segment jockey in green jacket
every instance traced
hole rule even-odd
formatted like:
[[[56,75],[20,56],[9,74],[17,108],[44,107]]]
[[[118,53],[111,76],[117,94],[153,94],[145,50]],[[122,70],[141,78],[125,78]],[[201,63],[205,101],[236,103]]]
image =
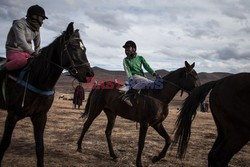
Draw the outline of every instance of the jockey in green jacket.
[[[131,41],[127,41],[123,47],[125,49],[125,53],[127,57],[124,58],[123,63],[124,69],[126,72],[127,76],[129,80],[130,86],[134,89],[130,89],[130,91],[133,90],[139,90],[145,88],[146,85],[150,83],[153,83],[153,81],[146,78],[143,71],[142,66],[153,76],[158,77],[156,78],[160,77],[150,66],[142,56],[137,55],[136,50],[136,46],[135,42]],[[125,102],[131,106],[132,106],[132,104],[129,99],[130,98],[124,98]],[[121,89],[126,91],[126,87],[125,89]],[[127,94],[129,92],[128,90]]]
[[[132,57],[128,57],[124,58],[123,65],[128,77],[132,79],[134,75],[136,75],[145,76],[143,71],[142,66],[142,64],[144,68],[152,75],[156,74],[155,73],[155,72],[149,65],[143,57],[139,55],[136,55]]]

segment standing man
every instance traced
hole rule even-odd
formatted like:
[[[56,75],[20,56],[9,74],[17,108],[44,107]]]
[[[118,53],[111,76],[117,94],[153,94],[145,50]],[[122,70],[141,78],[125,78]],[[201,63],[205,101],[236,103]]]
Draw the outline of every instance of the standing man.
[[[79,84],[75,89],[73,100],[74,108],[75,108],[75,110],[77,105],[79,110],[81,105],[82,105],[82,101],[85,100],[85,96],[84,89],[82,86],[82,84],[80,81]]]

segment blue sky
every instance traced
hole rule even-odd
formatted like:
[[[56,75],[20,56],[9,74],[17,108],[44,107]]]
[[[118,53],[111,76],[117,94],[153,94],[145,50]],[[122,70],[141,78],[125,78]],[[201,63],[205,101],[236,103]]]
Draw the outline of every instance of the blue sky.
[[[69,22],[73,21],[76,29],[80,29],[81,36],[87,49],[87,56],[92,66],[96,66],[110,70],[123,70],[122,61],[125,56],[122,46],[127,40],[134,40],[137,44],[138,54],[144,56],[153,69],[159,69],[172,70],[184,66],[184,61],[193,62],[197,63],[195,69],[199,72],[229,72],[233,73],[246,72],[250,72],[250,0],[244,0],[154,0],[71,0],[0,0],[0,20],[1,24],[0,39],[0,56],[5,56],[5,43],[8,32],[13,20],[25,17],[27,9],[30,5],[38,4],[44,8],[49,19],[45,21],[41,30],[42,42],[42,46],[46,46],[65,30]]]

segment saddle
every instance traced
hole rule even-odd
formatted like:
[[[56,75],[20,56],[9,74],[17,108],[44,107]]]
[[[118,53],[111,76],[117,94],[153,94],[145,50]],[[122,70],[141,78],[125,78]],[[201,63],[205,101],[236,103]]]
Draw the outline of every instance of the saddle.
[[[22,68],[17,70],[9,71],[3,70],[1,71],[0,69],[0,83],[2,83],[2,91],[4,94],[5,90],[5,86],[7,82],[7,77],[15,81],[19,84],[31,91],[40,95],[42,95],[49,96],[54,95],[55,91],[53,90],[42,90],[38,88],[37,88],[29,83],[28,82],[28,77],[24,77],[30,72],[30,67],[34,59],[35,58],[29,58],[27,64]],[[4,70],[3,66],[5,66],[6,62],[1,65]]]
[[[134,102],[135,104],[136,102],[137,96],[139,95],[140,91],[140,90],[135,89],[131,88],[128,86],[124,86],[119,89],[120,93],[122,93],[122,95],[120,96],[122,100],[126,102],[128,105],[132,107]]]
[[[6,59],[4,59],[4,60],[0,62],[0,76],[1,76],[0,78],[4,78],[8,75],[7,74],[11,75],[9,76],[18,77],[23,70],[29,71],[30,64],[32,63],[33,59],[34,58],[30,59],[29,57],[27,64],[22,68],[15,70],[11,71],[7,71],[5,68],[6,63],[7,63]]]

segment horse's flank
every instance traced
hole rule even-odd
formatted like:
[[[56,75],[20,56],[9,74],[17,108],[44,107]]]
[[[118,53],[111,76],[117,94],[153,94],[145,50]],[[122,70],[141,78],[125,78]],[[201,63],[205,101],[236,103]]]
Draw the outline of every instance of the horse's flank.
[[[227,166],[231,159],[250,139],[250,113],[249,111],[250,105],[249,101],[250,97],[250,73],[240,73],[238,74],[232,75],[219,80],[210,82],[199,87],[193,90],[192,94],[188,97],[184,103],[177,121],[177,129],[175,135],[175,140],[178,144],[178,156],[182,158],[184,157],[187,147],[191,133],[191,127],[192,119],[194,118],[198,104],[203,101],[205,97],[211,89],[209,97],[209,101],[211,112],[215,122],[217,129],[218,134],[215,142],[212,148],[209,153],[208,158],[208,166]]]

